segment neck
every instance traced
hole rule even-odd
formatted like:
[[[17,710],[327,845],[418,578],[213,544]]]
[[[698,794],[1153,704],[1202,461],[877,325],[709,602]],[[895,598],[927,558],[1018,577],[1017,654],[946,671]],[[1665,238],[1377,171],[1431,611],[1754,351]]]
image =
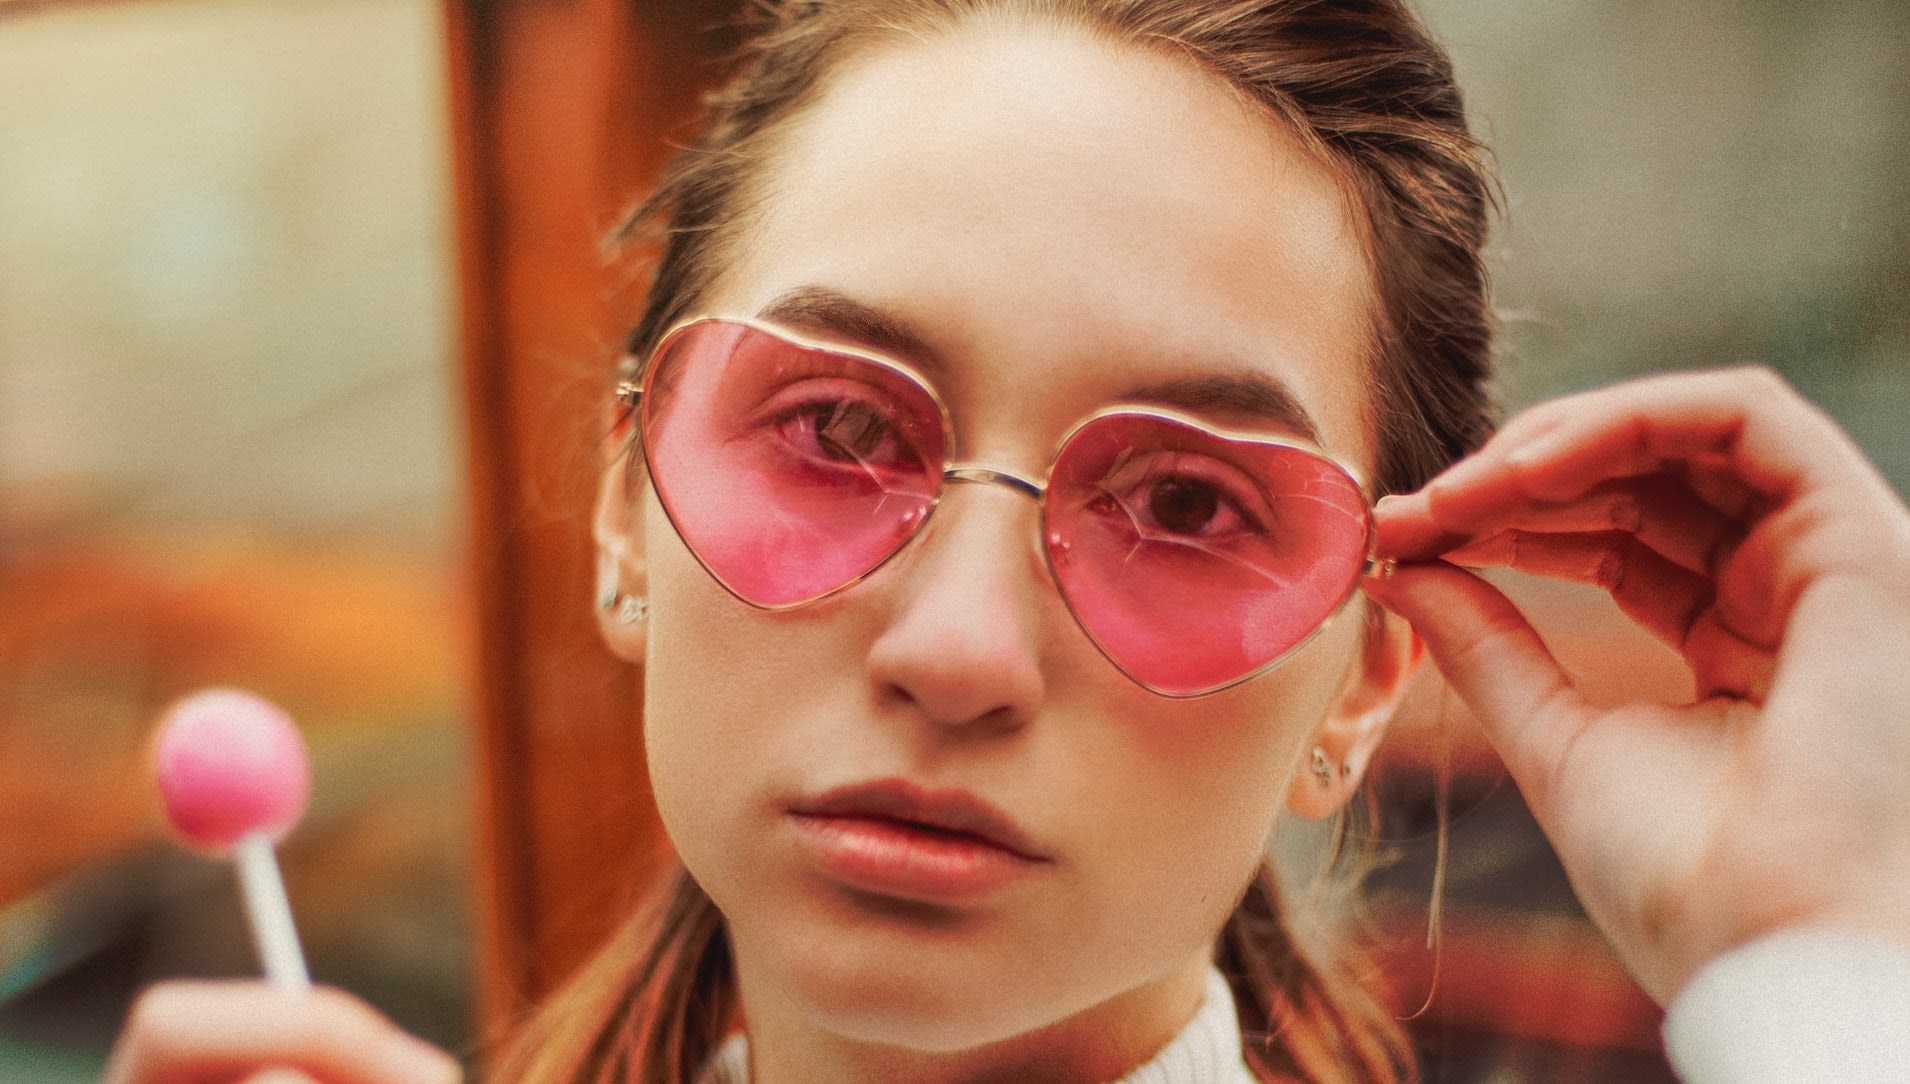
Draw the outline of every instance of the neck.
[[[918,1043],[887,1043],[844,1034],[776,988],[757,979],[739,957],[738,972],[749,1037],[752,1084],[804,1084],[882,1082],[917,1084],[985,1084],[1036,1079],[1061,1084],[1100,1084],[1117,1079],[1152,1058],[1190,1022],[1202,1004],[1208,963],[1205,959],[1081,1010],[1008,1038],[979,1041],[971,1045],[949,1044],[940,1036]]]

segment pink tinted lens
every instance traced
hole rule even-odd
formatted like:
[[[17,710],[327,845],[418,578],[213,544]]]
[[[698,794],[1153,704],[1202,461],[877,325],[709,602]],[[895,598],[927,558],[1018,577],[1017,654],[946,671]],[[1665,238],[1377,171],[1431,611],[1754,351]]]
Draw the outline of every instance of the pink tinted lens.
[[[1154,691],[1181,697],[1216,690],[1266,667],[1305,640],[1351,595],[1364,567],[1369,531],[1367,503],[1356,483],[1334,463],[1302,448],[1226,437],[1175,419],[1138,413],[1107,415],[1089,422],[1072,437],[1057,460],[1047,495],[1046,526],[1050,560],[1062,592],[1082,627],[1116,665]]]
[[[767,608],[807,602],[849,584],[895,554],[922,522],[940,490],[945,440],[942,415],[934,398],[908,374],[869,359],[797,344],[752,325],[710,319],[688,325],[666,341],[654,360],[643,398],[645,455],[661,503],[688,548],[723,585],[743,600]]]

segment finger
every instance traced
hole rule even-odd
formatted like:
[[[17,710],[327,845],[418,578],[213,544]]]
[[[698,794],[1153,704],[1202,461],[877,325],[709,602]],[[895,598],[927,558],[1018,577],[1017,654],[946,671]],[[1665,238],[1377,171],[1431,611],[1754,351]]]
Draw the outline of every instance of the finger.
[[[1445,554],[1471,540],[1468,533],[1447,528],[1433,518],[1430,496],[1423,490],[1418,493],[1383,497],[1375,506],[1375,551],[1381,556],[1404,562],[1425,562],[1439,559]]]
[[[1430,561],[1477,540],[1508,531],[1568,533],[1624,531],[1669,560],[1694,571],[1710,573],[1715,567],[1720,551],[1744,535],[1741,522],[1723,512],[1682,480],[1667,475],[1606,480],[1574,500],[1558,501],[1514,497],[1491,504],[1454,505],[1438,490],[1381,499],[1376,509],[1376,549],[1382,555],[1408,562]]]
[[[1422,514],[1439,524],[1438,537],[1451,550],[1503,532],[1572,534],[1624,532],[1665,559],[1695,572],[1711,574],[1720,552],[1743,535],[1740,525],[1703,501],[1682,480],[1664,476],[1607,481],[1572,502],[1510,502],[1492,510],[1490,516],[1471,522],[1440,521],[1440,509],[1429,501]],[[1399,535],[1388,534],[1388,527],[1411,507],[1410,502],[1383,502],[1380,521],[1382,550]]]
[[[1761,517],[1768,504],[1767,499],[1735,476],[1728,460],[1724,456],[1695,457],[1683,466],[1682,479],[1697,498],[1729,520],[1742,523]]]
[[[1708,576],[1714,575],[1720,553],[1744,535],[1743,523],[1700,496],[1686,479],[1666,475],[1607,484],[1592,490],[1589,499],[1615,502],[1614,526],[1629,533],[1656,554],[1685,569]]]
[[[1776,652],[1772,649],[1749,642],[1722,622],[1717,607],[1702,612],[1693,624],[1682,650],[1693,671],[1697,700],[1725,697],[1762,704],[1768,697],[1776,665]]]
[[[1854,477],[1882,483],[1848,438],[1824,415],[1767,370],[1670,374],[1569,397],[1538,408],[1556,421],[1530,439],[1508,430],[1508,440],[1489,442],[1476,465],[1462,464],[1432,488],[1443,488],[1453,514],[1464,516],[1474,501],[1488,505],[1502,499],[1507,486],[1529,498],[1569,501],[1607,479],[1661,471],[1668,464],[1720,465],[1756,494],[1781,503],[1801,487],[1846,488]]]
[[[1421,636],[1440,672],[1481,721],[1487,735],[1536,809],[1549,803],[1555,790],[1557,771],[1588,711],[1578,692],[1529,623],[1501,592],[1475,575],[1443,563],[1399,566],[1392,576],[1368,581],[1364,589],[1374,600],[1405,618]]]
[[[1902,507],[1864,508],[1837,491],[1810,491],[1763,517],[1743,540],[1725,551],[1718,565],[1718,607],[1725,626],[1750,642],[1774,646],[1785,636],[1797,598],[1813,584],[1835,575],[1865,582],[1882,595],[1910,601],[1910,515]]]
[[[1727,372],[1683,373],[1637,381],[1546,403],[1518,418],[1476,454],[1452,467],[1416,496],[1380,502],[1379,551],[1406,561],[1426,560],[1504,522],[1510,508],[1576,500],[1615,480],[1647,475],[1681,477],[1694,495],[1729,519],[1748,520],[1780,506],[1801,489],[1831,493],[1858,517],[1884,508],[1900,514],[1901,502],[1849,439],[1828,418],[1767,371],[1741,370]]]
[[[1667,561],[1623,534],[1608,533],[1592,535],[1502,535],[1452,551],[1447,560],[1467,568],[1501,567],[1604,588],[1622,611],[1659,639],[1680,652],[1695,675],[1698,699],[1720,696],[1763,702],[1775,667],[1775,643],[1758,643],[1747,639],[1720,618],[1711,581]]]
[[[333,1084],[450,1084],[462,1078],[458,1065],[447,1054],[407,1034],[361,1000],[337,990],[282,991],[257,982],[175,982],[151,988],[136,1001],[119,1046],[113,1051],[104,1080],[110,1084],[157,1084],[172,1080],[238,1079],[267,1067],[290,1068]]]
[[[1695,619],[1713,604],[1712,581],[1665,559],[1630,535],[1619,532],[1576,534],[1542,534],[1507,532],[1454,551],[1447,560],[1466,567],[1504,567],[1597,587],[1608,593],[1621,610],[1663,642],[1682,649]]]

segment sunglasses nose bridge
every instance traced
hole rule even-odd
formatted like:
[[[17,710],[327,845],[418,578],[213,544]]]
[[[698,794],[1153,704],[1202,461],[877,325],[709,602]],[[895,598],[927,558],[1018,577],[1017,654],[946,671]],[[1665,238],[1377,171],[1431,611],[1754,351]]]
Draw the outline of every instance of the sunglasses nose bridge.
[[[959,484],[999,485],[1028,498],[1039,504],[1044,496],[1042,487],[1028,480],[1007,472],[985,467],[959,466],[947,469],[943,476],[945,484]]]

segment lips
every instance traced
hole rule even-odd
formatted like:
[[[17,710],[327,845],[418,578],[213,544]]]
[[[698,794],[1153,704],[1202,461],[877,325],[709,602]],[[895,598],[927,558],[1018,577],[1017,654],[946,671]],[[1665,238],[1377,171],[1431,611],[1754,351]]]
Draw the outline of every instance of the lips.
[[[788,811],[798,845],[822,875],[854,890],[924,902],[958,902],[985,897],[1053,862],[1007,814],[966,791],[929,789],[904,780],[887,780],[838,788],[793,804]]]

